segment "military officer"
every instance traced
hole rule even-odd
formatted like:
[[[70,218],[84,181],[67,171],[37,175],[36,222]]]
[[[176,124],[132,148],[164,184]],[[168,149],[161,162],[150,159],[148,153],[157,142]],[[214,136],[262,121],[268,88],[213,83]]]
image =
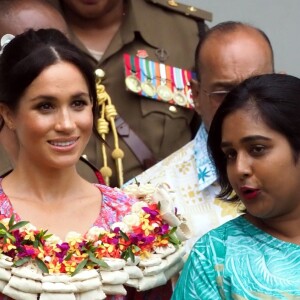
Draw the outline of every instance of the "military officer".
[[[198,128],[199,120],[192,106],[188,107],[188,81],[193,65],[194,54],[199,35],[205,30],[205,20],[211,20],[212,15],[208,12],[172,1],[162,0],[60,0],[48,0],[59,8],[63,14],[68,25],[71,38],[86,54],[94,64],[96,69],[101,69],[101,83],[104,87],[116,109],[113,113],[119,115],[115,119],[116,128],[119,133],[119,140],[116,144],[112,129],[106,136],[107,145],[106,149],[107,167],[111,169],[110,186],[117,186],[128,180],[181,147],[191,139]],[[100,169],[103,165],[102,145],[93,137],[85,151],[86,158]],[[111,153],[118,160],[122,160],[123,170],[112,160]],[[124,178],[118,181],[118,169],[124,174]],[[109,175],[110,171],[102,167],[103,176]],[[182,93],[181,90],[186,90],[187,94]]]

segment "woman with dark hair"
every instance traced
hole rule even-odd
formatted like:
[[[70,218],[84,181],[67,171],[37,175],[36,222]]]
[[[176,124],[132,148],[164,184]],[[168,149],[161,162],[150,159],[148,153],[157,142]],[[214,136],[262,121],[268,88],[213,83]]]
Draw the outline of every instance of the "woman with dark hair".
[[[78,49],[68,41],[62,33],[53,29],[42,29],[37,31],[30,30],[12,39],[4,48],[0,57],[0,108],[6,126],[15,133],[19,146],[16,164],[12,172],[0,180],[0,207],[1,219],[10,218],[13,214],[16,221],[27,220],[37,228],[44,228],[55,234],[64,240],[68,232],[75,231],[83,235],[94,225],[108,230],[113,223],[121,221],[123,216],[131,212],[131,205],[137,201],[119,191],[100,184],[92,184],[83,179],[77,172],[76,165],[86,145],[95,126],[95,116],[97,112],[97,99],[94,74],[93,69]]]
[[[172,299],[272,299],[300,299],[300,198],[299,194],[300,178],[300,100],[300,79],[292,76],[279,74],[271,74],[251,77],[230,92],[216,113],[210,128],[208,140],[209,148],[217,169],[221,186],[220,197],[225,201],[235,201],[244,205],[244,214],[209,232],[196,243],[190,255],[178,282]]]

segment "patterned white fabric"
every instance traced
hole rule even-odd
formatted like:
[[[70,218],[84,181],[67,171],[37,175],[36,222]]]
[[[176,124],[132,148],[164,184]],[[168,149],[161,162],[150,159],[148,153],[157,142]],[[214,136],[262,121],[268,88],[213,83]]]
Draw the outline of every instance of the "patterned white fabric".
[[[202,156],[203,145],[206,145],[207,134],[203,134],[204,127],[199,129],[195,139],[163,160],[139,175],[129,182],[136,181],[142,183],[149,183],[156,184],[167,183],[174,192],[174,201],[179,213],[183,215],[187,220],[194,236],[186,243],[188,252],[197,240],[197,239],[212,229],[237,216],[238,214],[238,209],[236,205],[226,203],[220,200],[215,197],[220,189],[219,185],[215,182],[215,177],[212,183],[211,178],[215,176],[215,172],[205,172],[211,176],[200,176],[200,184],[197,170],[203,170],[210,171],[213,167],[212,163],[207,161],[207,149],[205,152],[206,158]],[[201,149],[195,150],[196,145],[202,145]],[[195,156],[203,158],[196,161]]]
[[[208,135],[206,130],[204,124],[202,124],[198,131],[194,141],[194,158],[196,162],[196,171],[198,175],[199,184],[199,188],[202,190],[214,183],[217,179],[216,171],[212,162],[209,157],[207,149],[207,139]]]

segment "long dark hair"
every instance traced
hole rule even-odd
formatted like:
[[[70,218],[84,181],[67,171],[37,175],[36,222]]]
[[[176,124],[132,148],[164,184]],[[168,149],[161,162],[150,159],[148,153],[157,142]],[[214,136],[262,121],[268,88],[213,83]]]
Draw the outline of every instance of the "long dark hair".
[[[221,186],[221,191],[219,195],[222,199],[229,201],[239,201],[238,196],[234,194],[232,187],[228,179],[226,158],[221,149],[222,135],[222,128],[225,117],[240,109],[249,109],[252,114],[254,110],[260,118],[272,129],[284,136],[288,141],[292,149],[295,161],[297,162],[300,150],[300,79],[294,76],[279,74],[269,74],[252,77],[246,80],[231,91],[226,97],[214,116],[209,132],[208,141],[209,152],[217,170],[219,182]]]
[[[66,38],[64,34],[57,30],[53,29],[43,29],[35,30],[31,29],[17,36],[6,45],[0,58],[0,102],[6,105],[14,112],[18,107],[21,96],[28,87],[39,75],[44,69],[61,61],[68,62],[76,66],[84,78],[87,84],[91,101],[93,105],[94,125],[93,131],[99,137],[96,128],[96,123],[98,112],[97,96],[95,84],[95,77],[93,67],[87,60],[84,54]]]

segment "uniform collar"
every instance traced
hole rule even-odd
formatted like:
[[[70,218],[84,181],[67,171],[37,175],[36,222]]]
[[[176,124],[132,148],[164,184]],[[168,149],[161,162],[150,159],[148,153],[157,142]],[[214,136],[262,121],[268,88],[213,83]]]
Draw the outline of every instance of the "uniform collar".
[[[214,165],[213,164],[209,157],[207,149],[207,140],[208,136],[207,132],[203,123],[202,123],[195,137],[194,152],[198,177],[198,179],[200,190],[204,189],[213,183],[217,180],[217,177]]]
[[[153,25],[153,21],[157,15],[157,8],[153,5],[148,3],[144,0],[124,0],[125,6],[125,12],[124,19],[119,31],[116,34],[112,40],[109,46],[102,57],[101,62],[105,61],[108,58],[120,50],[123,49],[124,45],[128,44],[135,40],[136,35],[143,39],[146,43],[154,47],[154,48],[158,48],[161,43],[161,39],[159,34],[157,34],[157,28]]]
[[[124,22],[121,32],[123,39],[124,43],[129,43],[135,38],[135,34],[139,34],[142,39],[152,46],[157,48],[161,44],[160,38],[160,34],[158,34],[154,21],[157,16],[158,9],[162,10],[150,3],[148,3],[144,0],[128,0],[124,2],[126,8]]]

